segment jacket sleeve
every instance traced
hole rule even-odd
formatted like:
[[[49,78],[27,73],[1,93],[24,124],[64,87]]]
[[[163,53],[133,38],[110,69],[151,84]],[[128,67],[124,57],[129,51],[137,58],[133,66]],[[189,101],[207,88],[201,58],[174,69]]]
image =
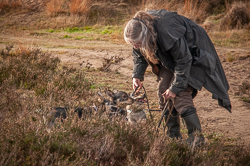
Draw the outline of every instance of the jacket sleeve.
[[[177,40],[169,51],[172,56],[173,56],[175,64],[175,67],[174,72],[175,78],[171,85],[169,89],[170,90],[176,94],[177,94],[182,91],[183,91],[187,88],[188,84],[188,79],[190,75],[190,70],[192,62],[192,56],[187,45],[186,41],[184,37],[182,37]]]
[[[138,78],[143,81],[144,79],[144,75],[146,70],[148,66],[148,64],[145,58],[140,54],[142,53],[138,52],[140,51],[133,48],[133,54],[132,52],[133,58],[133,63],[134,61],[133,69],[132,78]]]

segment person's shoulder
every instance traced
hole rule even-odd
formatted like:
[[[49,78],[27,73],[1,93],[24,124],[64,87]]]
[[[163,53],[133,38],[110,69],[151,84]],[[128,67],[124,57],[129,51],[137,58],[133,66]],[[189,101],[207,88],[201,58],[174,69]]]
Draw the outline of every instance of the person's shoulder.
[[[152,15],[155,16],[162,17],[169,16],[178,15],[177,12],[175,12],[169,11],[165,9],[160,9],[162,10],[148,10],[147,13]]]

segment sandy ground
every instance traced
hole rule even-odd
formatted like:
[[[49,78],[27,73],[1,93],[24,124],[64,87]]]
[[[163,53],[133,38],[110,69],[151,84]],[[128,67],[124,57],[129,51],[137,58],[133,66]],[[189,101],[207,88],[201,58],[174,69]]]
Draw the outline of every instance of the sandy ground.
[[[224,136],[244,141],[246,144],[250,145],[250,103],[243,102],[235,93],[238,92],[240,85],[245,81],[250,81],[250,48],[238,49],[240,48],[216,48],[230,85],[229,93],[232,105],[232,113],[230,113],[225,109],[219,106],[216,101],[211,98],[211,94],[203,88],[198,94],[194,101],[196,107],[202,124],[203,131],[208,132],[212,132],[224,135]],[[95,68],[101,67],[103,57],[117,56],[125,58],[120,64],[114,64],[110,67],[112,71],[117,69],[120,73],[130,77],[132,72],[133,64],[131,53],[131,47],[123,43],[115,44],[115,42],[105,41],[89,41],[69,39],[61,39],[57,37],[63,35],[59,33],[51,35],[50,34],[42,35],[31,35],[31,31],[24,31],[18,34],[7,31],[2,31],[0,34],[0,48],[2,48],[8,43],[15,43],[15,47],[40,47],[42,50],[52,52],[53,56],[58,56],[62,61],[71,65],[79,66],[88,62]],[[150,97],[152,100],[156,100],[156,77],[149,73],[145,78],[144,84],[146,88],[150,93]],[[240,57],[232,62],[227,62],[227,56],[230,54]],[[126,80],[128,84],[132,83],[132,79]]]

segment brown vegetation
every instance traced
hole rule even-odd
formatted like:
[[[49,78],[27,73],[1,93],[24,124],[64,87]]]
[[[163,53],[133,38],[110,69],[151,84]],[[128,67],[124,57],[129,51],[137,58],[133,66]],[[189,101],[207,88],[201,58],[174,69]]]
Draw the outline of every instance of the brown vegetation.
[[[6,13],[16,8],[22,8],[25,12],[32,11],[37,11],[42,8],[46,10],[49,16],[59,16],[63,18],[61,23],[57,26],[63,27],[68,26],[76,26],[92,25],[96,24],[101,25],[121,25],[133,16],[137,11],[141,10],[162,9],[162,8],[173,11],[176,11],[180,14],[188,17],[196,22],[201,24],[208,19],[214,14],[213,18],[225,15],[221,22],[221,27],[230,28],[241,28],[245,25],[246,29],[249,22],[249,3],[244,3],[239,1],[211,0],[200,1],[198,0],[187,0],[183,1],[179,0],[171,0],[173,1],[165,0],[156,1],[144,0],[115,0],[111,1],[91,0],[38,0],[40,1],[30,3],[28,0],[20,1],[2,0],[0,3],[0,9],[2,14]],[[48,24],[49,20],[46,22],[41,22],[37,23],[39,27]],[[19,21],[23,23],[31,21],[27,20],[23,20],[19,19],[16,23]],[[75,21],[69,21],[73,15]],[[230,7],[233,2],[232,9]],[[227,10],[227,14],[223,13]]]
[[[55,16],[59,14],[67,13],[66,9],[64,8],[65,2],[61,0],[50,0],[46,5],[46,10],[51,14],[49,15]]]
[[[158,121],[157,117],[143,125],[132,127],[118,117],[111,120],[98,113],[85,120],[78,119],[74,112],[74,107],[90,106],[96,101],[95,96],[96,87],[116,86],[121,87],[127,82],[126,86],[131,90],[129,79],[115,70],[110,68],[111,64],[118,63],[124,59],[115,55],[105,59],[96,71],[89,62],[76,68],[67,66],[56,57],[40,49],[28,49],[19,44],[18,49],[9,46],[0,51],[0,156],[0,165],[250,165],[250,155],[249,148],[233,139],[226,138],[215,133],[204,133],[209,142],[205,146],[191,148],[182,140],[170,140],[162,130],[158,133],[154,130]],[[164,8],[169,10],[176,11],[204,25],[205,30],[210,31],[219,24],[220,18],[224,16],[222,23],[226,17],[229,24],[225,24],[226,29],[237,28],[250,28],[249,20],[246,20],[250,10],[237,1],[233,7],[225,13],[227,5],[231,5],[233,1],[217,0],[207,0],[203,1],[195,0],[162,0],[156,1],[142,0],[40,0],[35,7],[29,8],[36,12],[38,6],[50,14],[36,20],[38,28],[55,28],[65,27],[60,32],[56,33],[57,29],[48,31],[36,32],[29,22],[32,15],[27,11],[26,17],[18,16],[19,10],[29,7],[28,1],[0,0],[0,13],[4,16],[8,15],[12,17],[1,18],[0,23],[4,23],[6,18],[8,23],[13,20],[13,24],[6,25],[8,30],[11,25],[18,26],[19,21],[22,28],[28,27],[32,29],[32,36],[39,37],[42,43],[51,44],[43,38],[53,38],[57,45],[66,48],[59,42],[66,39],[69,44],[81,40],[78,44],[79,48],[98,49],[100,53],[107,47],[106,43],[94,47],[88,43],[83,46],[84,40],[109,40],[113,42],[117,39],[123,41],[121,26],[139,10]],[[232,44],[245,43],[236,46],[249,47],[249,32],[245,29],[236,31],[217,31],[210,34],[214,43],[220,46],[232,47]],[[69,116],[62,124],[58,118],[55,128],[48,128],[48,120],[51,116],[51,108],[59,106],[69,107]],[[248,80],[239,85],[235,94],[244,101],[250,102],[250,85]],[[247,59],[249,55],[237,58],[234,53],[230,53],[225,59],[228,63],[233,63],[240,58]],[[60,24],[66,20],[79,18],[79,22]],[[116,25],[97,29],[91,25]],[[185,140],[187,132],[183,129],[183,140]],[[109,75],[105,83],[96,81],[104,81],[105,75]],[[56,26],[56,21],[65,18]],[[238,66],[230,64],[230,68]],[[216,15],[210,21],[211,15]],[[99,56],[96,61],[101,61]],[[108,47],[113,48],[114,44]],[[68,38],[69,34],[73,38]]]
[[[64,1],[58,0],[50,0],[46,5],[46,10],[48,11],[51,16],[56,16],[59,14],[65,14],[80,15],[84,15],[88,14],[91,6],[93,5],[94,1],[95,0],[73,0],[69,1],[69,0]]]
[[[93,0],[72,0],[70,6],[70,13],[73,14],[83,15],[88,13],[92,4],[95,1]]]
[[[249,8],[247,8],[246,4],[242,2],[236,2],[232,4],[232,6],[228,12],[221,20],[220,27],[222,30],[238,28],[242,28],[245,24],[246,25],[250,23],[250,12]]]
[[[20,9],[22,5],[21,0],[16,0],[18,1],[12,0],[1,0],[0,3],[0,14],[4,14],[8,12],[9,12],[14,9],[14,10],[16,9]]]
[[[250,103],[250,83],[248,81],[244,81],[242,84],[242,85],[239,86],[239,88],[238,92],[237,92],[234,94],[240,96],[243,101],[246,102]]]
[[[85,75],[80,69],[70,68],[61,65],[57,58],[53,58],[47,53],[43,53],[39,50],[14,50],[11,46],[1,50],[0,63],[0,102],[0,131],[1,135],[0,140],[0,161],[1,165],[132,165],[214,165],[221,165],[225,164],[240,165],[249,165],[250,154],[244,146],[239,144],[234,144],[233,140],[227,140],[215,134],[205,135],[209,139],[209,143],[201,147],[191,148],[184,142],[169,139],[163,132],[157,133],[155,127],[158,121],[150,120],[145,124],[134,127],[127,125],[120,117],[115,118],[111,121],[104,116],[96,114],[84,120],[80,120],[74,114],[73,109],[70,109],[68,118],[61,124],[58,119],[57,125],[53,128],[48,128],[48,120],[51,116],[51,112],[50,108],[57,106],[79,107],[92,104],[94,98],[91,81],[86,79]]]

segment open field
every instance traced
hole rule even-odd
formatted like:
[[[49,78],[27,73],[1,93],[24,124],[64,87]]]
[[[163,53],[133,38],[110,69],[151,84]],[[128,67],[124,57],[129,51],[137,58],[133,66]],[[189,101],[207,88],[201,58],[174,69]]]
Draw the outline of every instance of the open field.
[[[131,52],[131,47],[121,42],[119,43],[103,39],[103,41],[99,40],[76,40],[74,37],[70,38],[60,38],[60,36],[65,36],[66,32],[62,32],[54,33],[46,32],[41,36],[31,34],[29,30],[26,30],[17,37],[10,33],[2,33],[1,36],[6,43],[21,43],[20,45],[27,48],[38,47],[45,51],[51,52],[53,56],[55,56],[61,59],[62,63],[81,69],[85,66],[87,61],[93,66],[90,66],[99,72],[87,72],[88,77],[95,77],[97,85],[100,84],[105,84],[120,90],[132,91],[131,73],[133,66]],[[217,50],[230,85],[230,89],[229,92],[233,108],[231,114],[219,106],[211,97],[210,93],[204,89],[200,92],[194,101],[203,125],[209,132],[221,133],[229,137],[242,139],[249,144],[250,136],[250,131],[248,128],[248,119],[250,116],[250,103],[242,101],[240,97],[236,95],[241,85],[250,79],[250,49],[246,48],[237,48],[217,47]],[[149,92],[150,98],[155,107],[157,107],[156,88],[157,84],[155,76],[151,72],[149,68],[144,82],[145,86]],[[111,71],[119,73],[112,76],[114,74],[106,74],[97,70],[97,68],[101,66],[104,61],[103,58],[118,56],[125,59],[118,64],[114,64],[110,66]],[[69,36],[80,36],[82,33],[75,33],[73,34],[69,34]],[[2,49],[6,44],[1,44]],[[103,73],[107,77],[102,78]],[[232,62],[230,58],[233,58]]]
[[[25,84],[25,79],[17,86],[7,81],[14,81],[9,78],[4,81],[0,78],[1,83],[0,92],[5,95],[2,99],[0,107],[0,126],[4,135],[0,140],[1,155],[0,165],[165,165],[250,165],[250,130],[249,125],[250,109],[250,22],[244,29],[230,29],[222,31],[218,30],[219,24],[217,19],[210,17],[213,24],[207,31],[215,46],[230,86],[229,93],[232,105],[232,114],[219,106],[216,101],[211,98],[211,94],[203,88],[194,100],[198,115],[201,121],[203,132],[209,143],[204,147],[199,147],[196,151],[185,146],[179,145],[165,137],[162,129],[157,137],[154,130],[161,113],[153,113],[154,120],[149,120],[145,126],[132,127],[123,122],[116,121],[110,122],[106,119],[99,119],[95,117],[91,120],[82,122],[73,118],[60,125],[60,127],[48,133],[45,123],[41,123],[42,119],[42,114],[33,113],[37,109],[46,109],[43,114],[48,113],[50,108],[58,106],[83,106],[90,105],[95,99],[96,90],[106,88],[122,90],[129,93],[133,92],[131,75],[133,67],[131,52],[132,48],[123,41],[123,24],[128,16],[119,16],[125,19],[116,24],[109,24],[116,22],[115,18],[104,23],[78,25],[77,15],[74,23],[66,23],[65,20],[74,18],[74,16],[62,15],[50,17],[45,16],[44,12],[27,15],[27,20],[21,21],[26,12],[18,14],[3,14],[0,19],[0,50],[9,45],[14,45],[8,57],[15,57],[15,49],[28,54],[31,50],[39,48],[42,56],[49,54],[53,58],[59,58],[60,62],[51,61],[56,67],[46,72],[47,76],[40,80],[41,84],[37,83],[33,85]],[[158,108],[156,76],[152,74],[149,67],[146,72],[144,83],[152,110]],[[120,62],[112,63],[107,71],[102,71],[101,67],[105,64],[105,58],[115,57],[124,58]],[[57,85],[57,81],[64,78],[68,83]],[[185,139],[187,131],[182,123],[182,132]],[[40,21],[26,21],[38,17]],[[6,61],[1,56],[0,63]],[[74,9],[64,9],[68,12]],[[58,26],[63,22],[64,26]],[[122,9],[126,10],[123,5]]]

